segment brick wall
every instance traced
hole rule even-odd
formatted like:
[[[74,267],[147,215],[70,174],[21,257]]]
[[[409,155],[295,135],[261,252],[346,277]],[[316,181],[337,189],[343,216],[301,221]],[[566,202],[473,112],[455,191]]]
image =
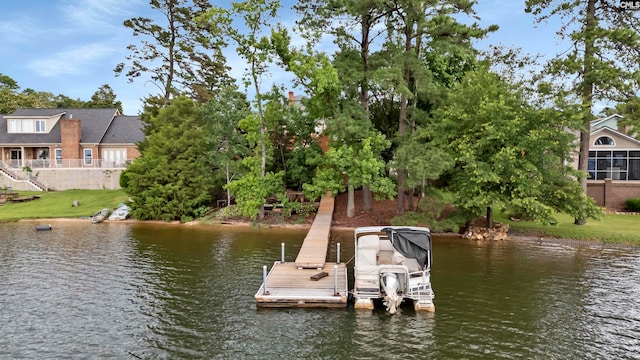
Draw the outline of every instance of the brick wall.
[[[610,210],[623,210],[625,206],[625,201],[630,198],[640,198],[640,182],[632,181],[614,181],[611,179],[606,179],[602,181],[589,181],[587,185],[587,194],[594,199],[597,205],[602,206]]]
[[[62,153],[63,159],[82,159],[80,148],[81,134],[81,125],[79,120],[71,119],[67,119],[65,120],[61,120],[61,143]]]

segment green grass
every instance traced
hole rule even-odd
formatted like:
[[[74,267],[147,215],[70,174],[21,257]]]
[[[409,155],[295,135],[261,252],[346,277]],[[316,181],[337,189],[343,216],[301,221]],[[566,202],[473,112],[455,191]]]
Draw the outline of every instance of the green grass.
[[[599,220],[588,220],[586,225],[575,225],[572,217],[564,214],[560,214],[556,217],[559,222],[555,225],[543,225],[527,221],[512,221],[503,215],[496,215],[495,220],[510,225],[510,234],[517,234],[568,239],[600,241],[606,243],[625,243],[629,244],[640,245],[640,215],[624,214],[606,214]]]
[[[6,203],[0,207],[0,222],[13,221],[23,219],[68,218],[92,216],[96,212],[103,208],[115,209],[119,203],[128,201],[128,196],[121,190],[67,190],[56,192],[39,192],[19,191],[19,196],[28,196],[35,195],[41,197],[35,200],[17,203]],[[80,206],[76,207],[71,206],[75,200],[79,200]]]

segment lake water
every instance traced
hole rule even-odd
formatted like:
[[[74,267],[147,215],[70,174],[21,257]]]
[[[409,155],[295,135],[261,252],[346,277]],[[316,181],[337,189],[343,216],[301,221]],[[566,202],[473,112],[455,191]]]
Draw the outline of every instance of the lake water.
[[[262,281],[262,267],[280,259],[280,243],[286,242],[286,261],[293,261],[307,230],[132,224],[91,224],[87,222],[53,222],[53,231],[35,231],[35,223],[0,224],[0,359],[85,359],[89,358],[140,359],[350,359],[640,359],[640,251],[632,248],[605,249],[598,246],[574,248],[545,242],[509,241],[498,243],[476,243],[456,238],[435,238],[432,283],[435,294],[436,313],[415,313],[411,307],[404,307],[393,317],[380,310],[362,312],[346,309],[256,309],[254,296]],[[340,241],[344,262],[353,256],[351,233],[347,231],[333,232],[329,260],[335,260],[335,243]]]

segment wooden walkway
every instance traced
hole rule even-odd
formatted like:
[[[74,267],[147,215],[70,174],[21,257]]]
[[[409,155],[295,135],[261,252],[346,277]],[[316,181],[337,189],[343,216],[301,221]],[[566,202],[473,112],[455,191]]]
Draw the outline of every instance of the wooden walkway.
[[[348,291],[346,263],[327,263],[326,259],[334,204],[333,196],[329,193],[322,198],[314,221],[303,243],[295,262],[291,263],[283,262],[275,262],[255,296],[258,307],[343,307],[347,306]]]
[[[332,216],[334,208],[334,199],[330,193],[321,199],[319,207],[313,223],[303,243],[295,262],[296,266],[301,269],[306,269],[311,268],[322,269],[325,263],[329,240],[330,230],[332,220]]]

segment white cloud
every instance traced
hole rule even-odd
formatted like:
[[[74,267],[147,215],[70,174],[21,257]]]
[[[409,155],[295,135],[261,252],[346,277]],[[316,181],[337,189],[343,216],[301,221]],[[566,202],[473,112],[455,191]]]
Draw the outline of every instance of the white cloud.
[[[36,28],[32,20],[26,17],[22,17],[14,19],[7,21],[0,21],[0,36],[3,40],[3,42],[12,43],[20,43],[24,42],[26,38],[30,38],[34,36],[34,28]]]
[[[44,77],[58,77],[63,75],[80,74],[87,72],[87,68],[102,59],[107,57],[114,52],[113,47],[107,44],[98,43],[94,43],[83,46],[77,46],[70,50],[63,51],[53,55],[46,53],[40,54],[43,58],[32,61],[27,64],[28,68],[33,71]]]
[[[64,22],[68,25],[85,29],[94,32],[109,32],[122,29],[122,20],[131,16],[132,10],[143,2],[139,0],[130,0],[126,1],[118,0],[85,0],[79,1],[75,0],[73,1],[67,1],[61,8],[62,13],[66,15]]]

